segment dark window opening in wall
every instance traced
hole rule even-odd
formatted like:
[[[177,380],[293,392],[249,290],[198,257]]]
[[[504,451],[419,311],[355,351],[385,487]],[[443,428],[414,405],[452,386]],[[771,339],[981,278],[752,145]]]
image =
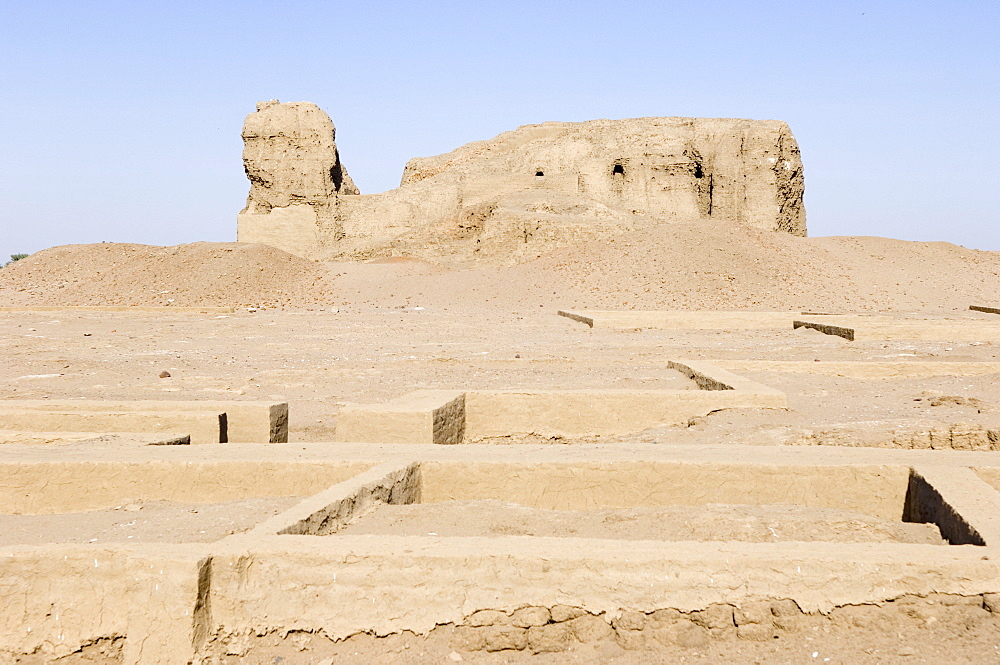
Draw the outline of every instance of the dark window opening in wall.
[[[616,164],[613,166],[612,173],[614,175],[624,175],[624,168],[622,164]]]
[[[535,175],[536,177],[540,177],[544,176],[544,172],[540,170],[538,171],[536,171]]]
[[[704,173],[701,164],[696,164],[694,171],[694,177],[700,179],[704,177]]]

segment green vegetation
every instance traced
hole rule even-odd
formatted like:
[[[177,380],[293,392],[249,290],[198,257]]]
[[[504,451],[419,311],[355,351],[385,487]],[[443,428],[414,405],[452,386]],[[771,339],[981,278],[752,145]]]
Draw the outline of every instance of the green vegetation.
[[[29,254],[19,253],[10,255],[11,260],[4,265],[4,267],[13,263],[30,255]]]

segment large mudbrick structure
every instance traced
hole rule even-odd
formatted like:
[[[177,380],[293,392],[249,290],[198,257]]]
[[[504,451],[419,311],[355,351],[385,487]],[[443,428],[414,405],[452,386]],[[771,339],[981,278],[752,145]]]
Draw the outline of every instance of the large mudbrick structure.
[[[648,118],[531,125],[433,157],[412,159],[405,167],[400,188],[378,194],[360,195],[339,158],[332,121],[312,103],[260,102],[257,112],[248,115],[243,129],[245,170],[252,184],[246,207],[238,216],[238,240],[268,244],[308,258],[373,257],[400,254],[465,261],[476,259],[500,263],[522,260],[556,246],[671,222],[728,220],[759,228],[805,236],[804,179],[798,146],[785,122],[703,118]]]

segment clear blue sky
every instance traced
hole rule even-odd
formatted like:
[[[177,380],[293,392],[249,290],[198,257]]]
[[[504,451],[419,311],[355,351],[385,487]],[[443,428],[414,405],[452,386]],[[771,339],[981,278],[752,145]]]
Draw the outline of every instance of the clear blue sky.
[[[606,1],[404,2],[230,1],[116,2],[0,0],[0,258],[58,244],[109,241],[167,244],[235,239],[235,217],[248,192],[241,161],[240,125],[257,100],[314,101],[332,115],[342,158],[364,194],[395,187],[409,157],[437,154],[527,123],[667,115],[773,118],[789,121],[804,153],[810,235],[879,235],[914,240],[940,240],[1000,251],[1000,2],[900,1]]]

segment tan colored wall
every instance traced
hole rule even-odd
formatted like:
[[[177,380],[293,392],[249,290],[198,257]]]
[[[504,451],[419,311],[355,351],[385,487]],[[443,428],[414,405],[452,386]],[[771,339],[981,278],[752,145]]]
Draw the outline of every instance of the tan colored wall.
[[[127,500],[163,500],[210,503],[265,496],[304,496],[316,493],[370,467],[367,462],[257,462],[253,461],[173,462],[163,460],[152,462],[72,462],[0,463],[0,473],[5,480],[0,486],[0,511],[6,514],[75,512],[113,507]]]
[[[685,423],[691,418],[725,408],[753,407],[786,408],[786,396],[778,391],[757,393],[734,390],[720,391],[703,391],[582,390],[578,391],[477,391],[466,394],[466,440],[471,441],[483,438],[523,434],[535,434],[543,436],[571,436],[604,435],[632,432],[658,426]]]
[[[105,444],[113,441],[120,444],[128,446],[169,445],[173,446],[190,444],[190,436],[169,434],[143,433],[45,432],[31,432],[8,430],[0,430],[0,444],[56,445],[60,444],[85,442]]]
[[[949,342],[992,341],[1000,341],[1000,322],[995,322],[972,319],[929,319],[923,320],[881,317],[824,316],[820,318],[803,317],[798,321],[802,326],[845,337],[854,341],[871,341],[916,340]],[[846,331],[839,332],[830,328]]]
[[[879,420],[845,423],[805,428],[783,427],[766,430],[754,430],[737,435],[749,444],[749,436],[758,444],[794,446],[836,446],[862,448],[868,447],[910,449],[987,451],[1000,450],[1000,430],[973,423],[944,424],[931,421],[913,421],[897,422]]]
[[[550,437],[571,436],[596,436],[633,432],[657,426],[684,423],[691,418],[726,408],[787,408],[787,399],[784,393],[746,379],[705,361],[666,361],[667,367],[683,373],[694,381],[701,390],[556,390],[452,391],[424,390],[414,392],[386,403],[345,405],[338,414],[336,441],[399,443],[468,443],[487,438],[529,435]]]
[[[734,372],[772,372],[813,374],[844,377],[863,380],[869,379],[925,378],[939,376],[976,376],[988,374],[1000,373],[1000,362],[970,362],[924,361],[915,360],[895,362],[867,361],[786,361],[758,360],[714,360],[712,363]]]
[[[24,548],[8,548],[0,552],[0,578],[2,586],[0,620],[0,648],[16,654],[34,654],[50,662],[69,655],[97,638],[125,637],[124,660],[128,664],[165,665],[188,661],[194,645],[197,624],[207,618],[195,609],[199,592],[199,576],[204,554],[196,548],[159,544],[151,547],[111,548],[76,546],[48,546]]]
[[[674,543],[519,537],[476,538],[331,536],[276,536],[259,542],[253,552],[238,550],[215,557],[211,599],[214,625],[236,633],[246,628],[322,630],[332,639],[366,631],[381,635],[407,630],[422,633],[441,623],[458,623],[479,609],[513,610],[525,606],[551,607],[558,604],[585,607],[593,613],[620,612],[621,608],[649,611],[667,607],[690,611],[716,603],[740,604],[767,598],[793,598],[804,611],[827,611],[840,604],[876,602],[909,593],[924,595],[935,592],[972,594],[1000,588],[1000,566],[982,556],[982,548],[958,548],[927,545],[871,545],[862,547],[831,543],[738,544],[734,543]]]
[[[415,463],[405,465],[389,462],[374,467],[306,499],[290,509],[263,522],[249,532],[232,536],[228,540],[236,542],[252,542],[261,537],[276,535],[329,535],[335,533],[356,517],[378,504],[392,504],[397,505],[419,503],[421,488],[419,465]]]
[[[387,403],[348,405],[343,406],[338,413],[335,437],[336,441],[395,443],[427,443],[456,444],[462,442],[466,428],[465,393],[460,391],[440,390],[420,390],[408,394]]]
[[[642,328],[665,329],[737,330],[746,329],[761,329],[782,330],[790,328],[794,320],[802,317],[800,312],[707,311],[635,311],[613,310],[561,310],[557,314],[595,328],[626,329]]]
[[[747,504],[795,504],[810,507],[849,510],[887,519],[901,519],[909,478],[909,468],[900,466],[793,466],[635,462],[556,464],[477,463],[473,464],[429,462],[421,465],[422,484],[421,501],[427,503],[452,500],[493,499],[553,510],[582,510],[605,507],[631,507],[720,503]]]
[[[913,470],[904,520],[935,523],[944,537],[953,545],[968,544],[1000,547],[1000,494],[971,469],[964,467],[944,467],[929,465],[918,465]]]
[[[276,208],[266,212],[241,211],[237,217],[237,241],[263,244],[278,248],[295,255],[309,259],[318,259],[322,254],[320,249],[332,241],[328,234],[322,232],[316,208],[310,205],[299,204]]]
[[[4,478],[25,479],[18,471],[30,470],[32,500],[80,501],[88,487],[171,488],[176,494],[156,498],[240,498],[285,486],[317,494],[254,532],[210,544],[106,547],[79,545],[2,548],[0,557],[0,656],[31,654],[48,662],[98,638],[125,637],[125,663],[186,663],[199,645],[293,630],[320,631],[334,640],[358,633],[426,632],[443,623],[466,624],[479,609],[511,613],[524,606],[581,608],[614,624],[629,611],[701,610],[717,603],[747,608],[772,599],[791,600],[807,613],[939,593],[967,596],[1000,592],[1000,569],[993,542],[1000,542],[1000,476],[992,453],[664,446],[614,447],[337,446],[314,444],[299,446],[204,447],[204,456],[229,456],[224,463],[201,462],[189,446],[174,451],[133,449],[128,454],[158,460],[141,464],[97,459],[115,451],[70,450],[61,454],[82,458],[77,463],[18,463],[9,458],[26,452],[5,447]],[[886,519],[900,519],[912,467],[942,502],[924,505],[955,531],[970,527],[985,538],[986,546],[814,543],[664,542],[510,536],[480,538],[266,535],[296,524],[311,533],[335,533],[337,522],[379,501],[401,502],[491,498],[551,509],[705,503],[784,503],[855,510]],[[0,505],[13,507],[16,496],[0,494]],[[55,450],[32,453],[55,458]]]
[[[221,401],[217,400],[191,401],[155,400],[7,400],[0,403],[0,410],[10,408],[77,413],[133,412],[138,411],[154,413],[175,412],[199,414],[206,412],[225,413],[227,426],[228,442],[237,443],[288,442],[288,405],[284,402],[254,401]],[[193,444],[209,442],[204,436],[199,440],[192,440]],[[116,431],[145,431],[137,430],[119,429]],[[106,431],[102,430],[82,430],[87,431]]]
[[[217,411],[190,412],[176,411],[68,411],[33,409],[24,409],[3,405],[0,409],[0,429],[43,432],[67,431],[72,432],[131,432],[164,433],[190,436],[191,443],[197,444],[220,443],[226,422],[226,413]]]

